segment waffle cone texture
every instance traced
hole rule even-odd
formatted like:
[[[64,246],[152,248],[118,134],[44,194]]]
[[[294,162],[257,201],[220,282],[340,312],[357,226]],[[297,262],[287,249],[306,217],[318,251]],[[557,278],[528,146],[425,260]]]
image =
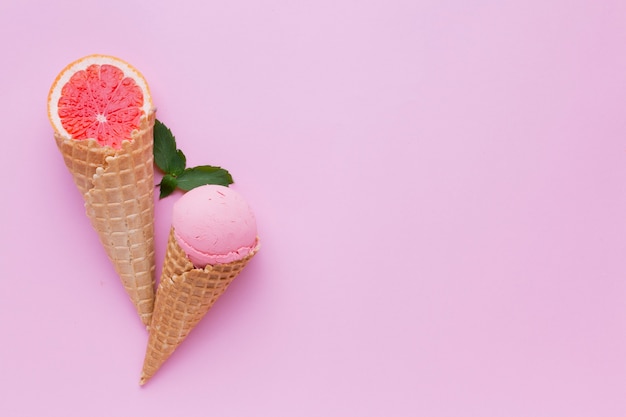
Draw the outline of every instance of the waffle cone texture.
[[[143,323],[148,326],[151,320],[155,296],[154,205],[153,129],[155,120],[155,111],[141,118],[139,129],[132,133],[132,140],[122,142],[121,150],[99,145],[94,139],[82,140],[74,140],[55,133],[56,142],[64,161],[84,199],[86,212],[106,252],[122,282]]]
[[[258,240],[256,248],[243,259],[224,264],[208,265],[204,268],[196,268],[176,241],[173,228],[170,233],[159,286],[157,290],[155,306],[151,324],[149,328],[149,338],[140,381],[141,385],[145,384],[158,370],[211,308],[259,249]]]

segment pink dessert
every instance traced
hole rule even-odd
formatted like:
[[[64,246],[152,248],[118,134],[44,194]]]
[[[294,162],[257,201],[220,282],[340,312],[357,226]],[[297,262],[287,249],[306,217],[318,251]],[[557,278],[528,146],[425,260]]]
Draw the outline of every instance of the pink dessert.
[[[186,253],[196,268],[203,268],[207,265],[223,264],[242,259],[257,246],[257,229],[255,216],[248,204],[240,194],[228,187],[217,185],[205,185],[193,189],[184,194],[174,205],[173,212],[172,224],[177,242]]]

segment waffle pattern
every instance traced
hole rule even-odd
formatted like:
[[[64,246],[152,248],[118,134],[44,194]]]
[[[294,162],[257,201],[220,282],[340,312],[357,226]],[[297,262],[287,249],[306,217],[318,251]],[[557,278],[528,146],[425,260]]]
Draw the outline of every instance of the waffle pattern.
[[[65,162],[84,198],[86,212],[99,236],[105,250],[138,312],[143,323],[148,326],[150,322],[155,299],[154,218],[154,207],[153,128],[156,114],[152,111],[148,118],[143,118],[139,130],[133,133],[133,140],[123,142],[121,150],[98,146],[95,140],[72,140],[55,135],[58,147],[62,154]]]
[[[214,304],[258,250],[259,246],[243,259],[226,264],[208,265],[202,269],[194,267],[183,250],[177,243],[172,229],[170,233],[161,278],[157,292],[155,307],[152,322],[149,329],[149,339],[140,382],[141,386],[148,381],[171,355]]]
[[[104,166],[107,157],[115,155],[115,150],[110,147],[103,147],[98,144],[96,140],[82,140],[78,141],[67,139],[55,132],[55,137],[58,147],[62,154],[65,163],[72,175],[75,183],[84,196],[93,186],[93,178],[96,172],[97,168]]]

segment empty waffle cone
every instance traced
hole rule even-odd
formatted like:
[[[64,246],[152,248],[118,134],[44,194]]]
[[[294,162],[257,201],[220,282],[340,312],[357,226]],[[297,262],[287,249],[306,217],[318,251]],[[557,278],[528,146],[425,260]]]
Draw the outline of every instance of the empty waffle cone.
[[[201,320],[259,249],[258,241],[256,248],[242,259],[225,264],[208,265],[204,268],[196,268],[176,241],[173,230],[171,228],[160,282],[157,291],[156,299],[152,322],[149,328],[149,338],[140,381],[141,385],[145,384],[158,370],[184,340],[190,332]]]
[[[153,129],[156,115],[153,110],[147,117],[142,117],[139,129],[131,134],[132,140],[123,142],[120,150],[100,145],[94,140],[74,140],[55,134],[56,143],[73,178],[76,185],[83,195],[85,203],[86,213],[95,229],[106,252],[138,312],[143,323],[148,326],[150,322],[155,299],[154,218],[154,204]]]

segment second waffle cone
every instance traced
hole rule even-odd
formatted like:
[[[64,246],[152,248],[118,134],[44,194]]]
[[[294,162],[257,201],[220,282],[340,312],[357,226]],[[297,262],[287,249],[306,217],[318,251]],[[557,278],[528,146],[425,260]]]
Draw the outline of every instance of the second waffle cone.
[[[149,338],[140,381],[141,385],[145,384],[159,369],[205,315],[256,253],[259,247],[258,242],[255,249],[243,259],[225,264],[208,265],[204,268],[196,268],[176,241],[172,228],[169,235],[167,248],[161,278],[157,292],[152,322],[149,328]]]

